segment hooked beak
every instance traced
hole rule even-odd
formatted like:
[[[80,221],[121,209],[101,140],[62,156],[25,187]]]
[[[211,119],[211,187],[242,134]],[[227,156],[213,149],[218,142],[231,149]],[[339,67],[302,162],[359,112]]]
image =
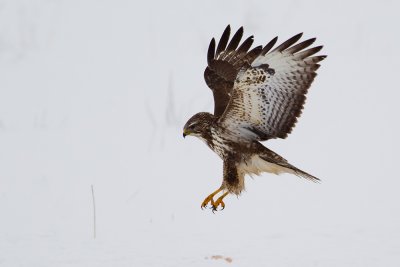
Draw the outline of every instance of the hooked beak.
[[[183,131],[183,135],[184,139],[188,134],[189,136],[191,132],[189,130],[185,129]]]

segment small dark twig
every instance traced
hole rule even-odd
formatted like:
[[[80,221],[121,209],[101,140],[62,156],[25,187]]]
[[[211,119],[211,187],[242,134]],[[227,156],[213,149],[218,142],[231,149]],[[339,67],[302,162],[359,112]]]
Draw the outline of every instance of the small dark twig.
[[[96,212],[95,203],[94,188],[92,184],[91,186],[92,195],[93,205],[93,236],[95,240],[96,237]]]

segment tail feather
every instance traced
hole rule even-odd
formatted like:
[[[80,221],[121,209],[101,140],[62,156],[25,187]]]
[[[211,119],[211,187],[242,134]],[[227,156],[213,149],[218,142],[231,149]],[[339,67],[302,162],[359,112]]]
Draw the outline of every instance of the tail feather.
[[[287,168],[291,169],[296,176],[307,179],[313,182],[317,183],[321,181],[320,179],[312,175],[297,168],[292,165],[288,164],[289,166],[285,168]]]
[[[303,171],[292,165],[285,159],[276,153],[269,149],[263,146],[263,152],[264,152],[260,157],[265,160],[272,163],[276,164],[287,169],[287,172],[291,173],[299,177],[304,178],[317,183],[321,180],[320,179],[308,173]]]

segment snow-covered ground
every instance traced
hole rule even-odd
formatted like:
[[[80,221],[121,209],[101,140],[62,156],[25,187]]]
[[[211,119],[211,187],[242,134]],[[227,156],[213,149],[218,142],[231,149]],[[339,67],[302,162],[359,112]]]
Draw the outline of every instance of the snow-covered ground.
[[[188,1],[134,1],[0,0],[0,266],[318,266],[386,266],[400,266],[400,180],[398,166],[400,143],[398,70],[399,54],[398,1]],[[316,44],[325,44],[323,53],[328,54],[309,93],[305,110],[292,135],[286,140],[273,140],[265,144],[296,165],[322,179],[322,184],[314,184],[290,175],[275,176],[266,174],[247,181],[247,191],[240,197],[227,196],[225,210],[216,214],[199,208],[203,199],[220,185],[223,163],[201,142],[193,138],[182,139],[182,126],[190,116],[199,111],[212,111],[213,97],[202,79],[210,37],[219,37],[228,22],[235,28],[244,25],[246,35],[255,34],[256,44],[264,44],[278,34],[281,41],[303,31],[306,37],[318,37]],[[97,237],[93,238],[92,184],[96,193]]]

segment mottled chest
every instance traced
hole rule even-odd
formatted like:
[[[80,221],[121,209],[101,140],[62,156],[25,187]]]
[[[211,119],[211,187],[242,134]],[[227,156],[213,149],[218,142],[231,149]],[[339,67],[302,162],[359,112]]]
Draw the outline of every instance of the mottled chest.
[[[227,138],[221,133],[215,129],[211,129],[211,140],[209,144],[210,148],[218,155],[223,159],[224,158],[229,154],[234,154],[236,151],[235,147],[235,143],[230,140]]]

